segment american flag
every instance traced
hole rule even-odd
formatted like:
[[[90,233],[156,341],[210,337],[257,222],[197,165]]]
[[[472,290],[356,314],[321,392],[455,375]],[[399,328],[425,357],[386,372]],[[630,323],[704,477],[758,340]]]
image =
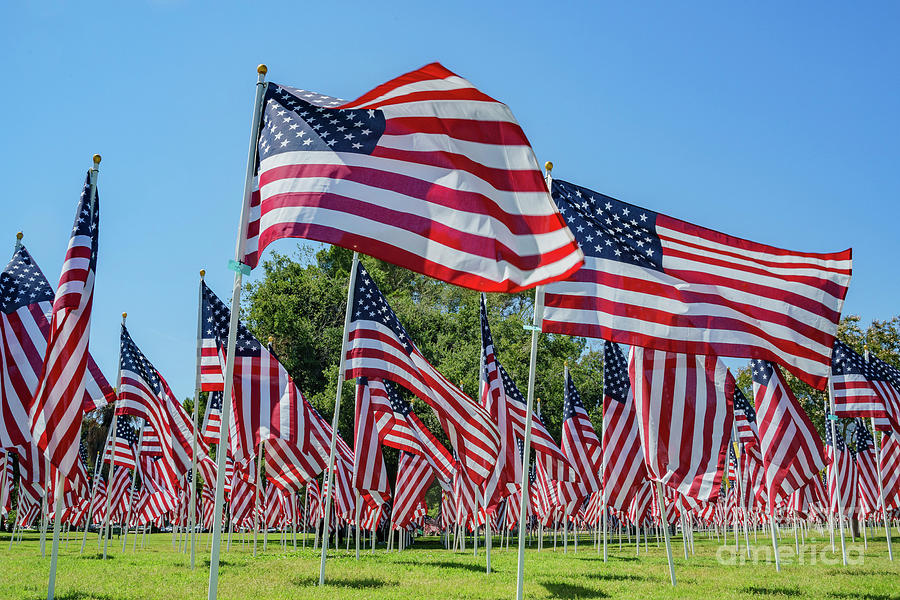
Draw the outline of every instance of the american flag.
[[[229,512],[232,520],[237,527],[242,526],[248,519],[252,519],[252,514],[254,503],[256,486],[236,476],[233,481]]]
[[[0,517],[4,517],[11,511],[11,497],[13,474],[13,454],[5,450],[0,450]]]
[[[627,514],[630,521],[637,525],[641,525],[649,519],[651,510],[652,498],[654,495],[654,484],[648,480],[644,480],[638,488],[629,505]]]
[[[117,418],[115,433],[104,453],[103,461],[109,463],[114,460],[116,466],[132,469],[135,469],[135,451],[138,441],[138,435],[132,423],[124,418]]]
[[[172,489],[178,489],[178,481],[192,466],[194,426],[192,420],[178,401],[162,376],[136,345],[123,322],[121,330],[120,365],[121,379],[117,412],[143,418],[158,435],[160,441],[162,461],[160,465],[165,473]],[[197,439],[198,462],[210,450],[203,441]]]
[[[55,295],[47,344],[42,367],[33,401],[29,408],[29,420],[33,441],[57,468],[64,479],[74,481],[78,476],[76,465],[82,418],[83,399],[85,394],[89,335],[97,257],[99,228],[99,200],[95,184],[96,170],[90,170],[87,174],[78,205],[58,288]],[[85,481],[78,481],[79,485],[86,485]]]
[[[382,431],[377,425],[378,415],[366,377],[357,379],[354,428],[354,453],[353,478],[355,489],[369,493],[379,506],[390,498],[390,487],[381,446],[387,431]],[[389,422],[393,420],[392,412],[380,411],[387,416]]]
[[[202,439],[209,444],[217,444],[220,439],[221,417],[223,402],[223,391],[217,391],[209,392],[201,432]],[[221,376],[221,368],[219,372]],[[215,361],[218,362],[218,357]]]
[[[771,515],[776,505],[787,499],[793,491],[801,487],[825,468],[824,450],[819,435],[784,380],[778,368],[768,361],[754,360],[750,363],[752,373],[754,394],[760,438],[760,452],[763,458],[765,485],[768,496],[768,511]]]
[[[739,387],[735,386],[734,397],[734,414],[736,434],[736,441],[743,442],[749,444],[759,444],[759,434],[756,419],[756,413],[753,407],[748,400]]]
[[[829,370],[831,350],[851,272],[851,251],[829,254],[791,252],[733,237],[638,207],[561,180],[553,180],[552,195],[586,255],[584,267],[565,281],[546,286],[543,331],[600,338],[670,352],[763,359],[780,362],[807,383],[823,389]]]
[[[270,438],[278,438],[302,447],[304,432],[304,409],[302,397],[287,372],[268,347],[261,344],[239,321],[233,375],[233,397],[234,407],[230,429],[230,449],[235,459],[240,460],[253,454],[259,443]],[[217,364],[223,374],[231,313],[230,309],[201,281],[203,332],[202,348],[209,346],[212,339],[218,348],[216,357],[201,351],[201,378],[205,364],[208,372],[211,364]],[[204,391],[222,391],[224,380],[220,377],[218,382],[202,381],[201,386]]]
[[[384,445],[423,456],[434,469],[439,485],[446,490],[451,490],[455,461],[453,456],[431,432],[413,411],[411,404],[401,397],[395,385],[389,381],[364,378],[358,380],[365,381],[368,388],[373,409],[378,413],[377,424],[383,436],[382,442]]]
[[[684,355],[632,346],[630,354],[629,371],[649,478],[675,489],[681,494],[705,501],[714,500],[720,489],[726,454],[725,449],[731,437],[733,420],[734,379],[721,360],[713,356]]]
[[[107,489],[106,488],[106,482],[100,474],[95,483],[95,488],[93,494],[93,498],[90,509],[92,522],[94,524],[99,524],[103,521],[105,513]]]
[[[307,518],[306,526],[316,526],[318,522],[322,517],[323,508],[321,502],[320,488],[316,480],[309,481],[306,486],[307,496],[307,506],[306,510]]]
[[[434,481],[434,471],[426,459],[422,456],[401,450],[398,463],[397,476],[395,488],[396,492],[392,516],[392,524],[396,527],[407,527],[414,521],[416,508],[424,501],[425,493]]]
[[[149,424],[144,426],[141,442],[140,455],[148,457],[162,457],[162,445],[158,434],[152,428]]]
[[[856,418],[855,423],[854,437],[856,449],[855,459],[858,475],[858,484],[861,503],[869,508],[868,513],[873,512],[881,507],[879,476],[875,453],[875,441],[862,418]]]
[[[841,418],[866,417],[887,418],[886,408],[881,398],[870,381],[871,369],[863,357],[854,351],[845,343],[835,340],[832,358],[832,374],[833,396],[835,407],[834,414]]]
[[[602,482],[606,495],[607,505],[618,510],[626,510],[640,483],[648,477],[640,444],[639,430],[633,395],[628,374],[628,363],[621,349],[616,343],[607,341],[604,345],[604,364],[603,447],[607,449]]]
[[[266,468],[268,477],[283,489],[299,490],[323,471],[327,466],[328,453],[305,452],[292,443],[276,438],[272,438],[266,441]]]
[[[846,445],[844,438],[840,431],[835,427],[835,435],[833,439],[830,424],[826,424],[825,431],[825,457],[830,463],[828,467],[828,494],[830,501],[830,511],[834,514],[840,513],[849,517],[854,516],[856,512],[858,483],[858,475],[853,453]]]
[[[889,510],[895,510],[900,509],[900,436],[896,433],[891,432],[882,434],[881,447],[881,459],[880,464],[883,481],[883,490],[885,502],[885,507]]]
[[[0,275],[0,375],[5,383],[0,389],[0,448],[31,443],[31,433],[28,427],[28,410],[38,383],[49,336],[54,292],[48,281],[24,245],[19,244],[10,261]],[[115,393],[89,353],[82,407],[82,412],[88,412],[104,406],[115,399]]]
[[[110,505],[110,509],[109,522],[123,522],[126,516],[128,500],[130,495],[132,479],[131,472],[127,469],[123,467],[116,467],[111,478],[111,482],[108,489]]]
[[[483,397],[482,401],[491,400],[486,404],[495,418],[502,417],[507,423],[507,428],[511,430],[509,437],[510,443],[515,439],[523,439],[526,422],[527,402],[497,357],[487,316],[486,300],[482,294],[481,303],[481,317],[483,364],[488,398]],[[539,415],[532,411],[532,445],[536,452],[536,459],[543,462],[550,478],[559,481],[576,481],[577,471],[564,454],[547,429]],[[513,483],[518,486],[521,481],[521,466],[516,468],[516,478]],[[504,431],[503,421],[497,420],[501,431]],[[516,464],[522,462],[516,459]]]
[[[565,383],[561,450],[577,470],[578,478],[576,482],[558,481],[559,503],[565,507],[567,515],[589,495],[593,492],[601,490],[602,469],[602,447],[571,376],[567,373]]]
[[[564,277],[582,265],[582,254],[550,198],[534,153],[510,110],[436,62],[388,82],[352,102],[271,83],[267,85],[258,146],[257,191],[251,199],[245,263],[254,268],[267,244],[280,238],[301,237],[351,248],[443,281],[483,291],[515,292]]]
[[[404,385],[434,410],[468,474],[473,483],[480,485],[490,476],[500,451],[500,438],[498,430],[487,411],[444,377],[428,362],[409,337],[388,303],[363,266],[359,263],[355,278],[349,337],[350,343],[346,358],[345,377],[349,379],[363,376],[393,380]]]
[[[757,505],[765,508],[768,501],[766,470],[759,444],[744,444],[742,447],[740,458],[740,472],[741,478],[740,485],[742,506],[751,509]]]
[[[892,431],[900,435],[900,370],[877,357],[870,357],[868,362],[870,369],[868,375],[872,385],[883,402],[886,414],[874,416],[876,429],[883,431]]]
[[[544,512],[538,514],[542,521],[545,525],[549,525],[555,517],[560,508],[559,498],[557,485],[548,477],[542,462],[539,461],[535,463],[535,485],[539,498],[539,505]]]

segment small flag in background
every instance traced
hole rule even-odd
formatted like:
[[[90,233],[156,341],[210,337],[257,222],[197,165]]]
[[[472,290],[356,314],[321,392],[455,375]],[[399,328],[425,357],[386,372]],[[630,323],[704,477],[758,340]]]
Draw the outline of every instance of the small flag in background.
[[[268,83],[258,144],[257,192],[252,195],[245,264],[255,267],[265,246],[275,240],[294,236],[348,247],[446,282],[483,291],[516,292],[567,276],[578,269],[584,258],[548,193],[533,150],[508,107],[490,97],[439,64],[434,63],[385,83],[351,103],[324,95]]]
[[[758,358],[778,362],[809,384],[823,389],[828,375],[832,345],[851,276],[851,252],[824,254],[792,252],[730,236],[660,214],[561,180],[553,180],[552,196],[585,254],[585,266],[564,281],[547,285],[543,331],[599,338],[669,352],[727,357]]]

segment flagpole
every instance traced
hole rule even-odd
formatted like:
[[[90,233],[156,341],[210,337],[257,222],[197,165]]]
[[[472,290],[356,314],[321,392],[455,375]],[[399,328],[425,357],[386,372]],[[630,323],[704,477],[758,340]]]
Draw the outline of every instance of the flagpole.
[[[143,419],[140,419],[141,424],[137,448],[135,454],[135,468],[133,472],[132,483],[130,490],[128,508],[126,515],[125,526],[125,531],[123,537],[122,553],[124,553],[126,548],[127,538],[130,520],[132,512],[136,482],[139,468],[139,459],[144,431],[144,426]]]
[[[192,464],[191,469],[192,477],[196,477],[197,465],[197,450],[199,430],[199,403],[201,387],[201,366],[202,340],[202,286],[205,276],[205,269],[200,269],[200,284],[198,294],[198,309],[196,351],[195,390],[193,408],[193,416],[194,432],[192,442]],[[191,569],[195,569],[196,541],[195,524],[196,516],[196,482],[193,482],[190,492],[190,512],[189,519],[191,531]],[[204,482],[205,486],[210,482]]]
[[[828,392],[830,411],[829,419],[832,441],[833,472],[834,489],[837,496],[838,512],[838,520],[841,539],[842,558],[843,566],[847,566],[847,556],[845,540],[843,512],[844,506],[840,486],[840,461],[837,460],[837,443],[835,422],[837,418],[835,414],[835,405],[833,395],[833,384],[831,375],[828,376]],[[829,513],[830,511],[830,498],[829,500]]]
[[[95,460],[95,466],[93,483],[91,492],[86,521],[80,553],[82,555],[86,544],[86,539],[93,512],[93,503],[99,482],[100,470],[103,460],[108,448],[111,437],[112,429],[108,431],[104,445]]]
[[[531,328],[532,334],[525,422],[523,458],[519,520],[519,528],[517,570],[517,585],[516,596],[517,600],[522,600],[524,595],[524,560],[526,520],[528,500],[528,470],[524,467],[530,463],[530,450],[532,430],[532,419],[534,396],[536,362],[539,336],[543,319],[543,304],[544,300],[543,285],[535,288],[535,295],[533,321]],[[548,161],[545,165],[547,190],[551,189],[552,178],[551,173],[553,165]]]
[[[215,498],[212,531],[213,535],[210,562],[210,571],[208,589],[208,600],[215,600],[217,595],[222,529],[221,524],[224,505],[224,494],[226,459],[232,409],[232,394],[236,338],[239,321],[240,295],[242,284],[242,277],[245,272],[249,274],[249,268],[241,262],[244,258],[246,247],[246,233],[249,220],[249,206],[257,155],[257,147],[263,98],[266,85],[265,78],[267,67],[263,63],[256,68],[258,76],[254,101],[240,220],[234,261],[229,264],[235,272],[233,287],[224,379],[223,402],[217,460],[216,494]]]
[[[881,450],[878,442],[875,438],[877,431],[875,428],[875,420],[873,416],[871,420],[873,431],[873,443],[875,448],[880,499],[881,500],[882,514],[885,528],[889,559],[892,563],[893,560],[892,543],[890,529],[886,508],[881,460]],[[882,432],[882,440],[884,434]]]
[[[325,567],[328,545],[328,537],[327,533],[330,526],[330,514],[332,503],[335,458],[336,454],[336,442],[338,434],[338,422],[340,410],[342,388],[344,380],[344,368],[348,343],[349,327],[352,313],[353,291],[355,286],[357,269],[359,258],[358,253],[354,251],[352,260],[349,280],[343,332],[342,336],[337,385],[336,390],[335,405],[332,423],[332,437],[330,441],[330,447],[327,471],[325,478],[328,484],[325,493],[325,510],[320,562],[319,585],[324,585]]]
[[[106,505],[103,522],[102,535],[104,542],[103,557],[105,561],[107,554],[108,539],[109,535],[108,530],[110,514],[111,494],[111,486],[114,473],[115,461],[115,439],[117,423],[118,411],[114,409],[113,418],[110,427],[112,438],[112,450],[110,454],[110,468],[108,472]],[[121,342],[120,344],[116,390],[121,390]],[[122,312],[122,328],[124,328],[127,316],[127,312]]]
[[[52,600],[55,595],[55,584],[59,542],[61,525],[61,515],[63,507],[64,485],[64,480],[61,472],[57,471],[57,477],[55,495],[55,509],[53,529],[53,539],[52,543],[50,571],[48,586],[48,600]],[[93,156],[93,166],[90,171],[90,202],[91,214],[93,214],[94,205],[96,197],[96,187],[101,157],[98,153]],[[81,386],[84,386],[83,381]]]
[[[256,481],[254,503],[254,529],[253,552],[253,556],[255,557],[257,553],[257,545],[259,529],[259,508],[261,496],[261,472],[264,442],[260,441],[256,467]]]
[[[666,517],[665,504],[662,482],[656,481],[656,485],[658,497],[658,501],[660,510],[660,520],[664,534],[667,557],[671,583],[673,587],[676,585],[676,579],[670,539],[669,525]]]
[[[740,461],[735,454],[736,472],[737,479],[736,486],[741,508],[744,514],[743,523],[743,528],[745,540],[745,544],[748,558],[751,558],[751,554],[749,542],[749,535],[747,521],[749,517],[748,512],[748,508],[744,500],[744,492],[742,489],[742,477]],[[733,440],[737,440],[736,426],[733,419],[732,424],[732,436]],[[744,451],[743,447],[741,447],[742,456]],[[727,480],[727,471],[726,478]]]
[[[608,527],[607,515],[608,509],[607,486],[604,480],[607,468],[607,462],[608,456],[605,441],[606,422],[605,415],[605,391],[601,403],[601,444],[602,470],[600,476],[601,484],[602,504],[603,550],[603,560],[605,564],[608,559],[607,549]],[[605,352],[604,354],[604,369],[602,373],[604,388],[605,390]]]
[[[485,483],[485,493],[481,494],[482,498],[483,509],[485,514],[485,541],[486,563],[486,573],[491,574],[491,568],[492,532],[490,526],[490,520],[488,516],[488,505],[489,499],[487,496],[487,480]],[[477,393],[480,401],[483,395],[485,384],[484,345],[482,344],[480,353],[478,387]],[[483,291],[481,294],[481,300],[485,307],[487,306],[486,295]]]

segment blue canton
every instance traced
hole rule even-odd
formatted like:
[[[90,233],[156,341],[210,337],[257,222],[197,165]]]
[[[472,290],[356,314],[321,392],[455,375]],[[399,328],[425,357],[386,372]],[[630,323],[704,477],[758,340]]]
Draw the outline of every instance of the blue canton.
[[[337,109],[344,101],[324,95],[268,83],[258,145],[260,161],[280,153],[296,151],[323,151],[371,154],[385,130],[385,118],[382,111],[373,109]]]
[[[130,371],[138,374],[143,381],[147,383],[152,391],[157,394],[162,394],[164,390],[157,371],[136,345],[130,335],[126,327],[123,324],[121,335],[121,346],[120,351],[121,355],[120,364],[120,369]],[[121,419],[118,423],[122,423]]]
[[[855,436],[856,452],[859,453],[867,451],[875,447],[875,441],[872,435],[868,430],[863,419],[857,417],[856,421]]]
[[[96,272],[96,268],[98,248],[98,237],[97,233],[99,224],[99,192],[95,189],[93,206],[91,203],[90,192],[90,170],[89,170],[81,193],[72,234],[74,236],[87,236],[91,238],[91,256],[89,264],[89,271]]]
[[[836,339],[833,346],[832,363],[832,373],[834,376],[851,375],[856,375],[869,376],[869,368],[862,356],[855,352],[846,344]]]
[[[203,338],[216,340],[224,350],[227,346],[230,325],[231,311],[212,291],[206,284],[202,282],[202,300]],[[261,356],[261,344],[246,328],[239,320],[236,340],[235,353],[237,357],[256,357]]]
[[[405,417],[412,412],[412,405],[401,397],[394,384],[386,380],[382,380],[387,393],[389,401],[394,412],[399,414]]]
[[[735,386],[734,401],[734,412],[742,411],[748,421],[756,423],[756,414],[754,409],[740,389]]]
[[[357,270],[355,286],[352,302],[353,306],[351,322],[362,320],[374,321],[391,330],[402,345],[407,354],[412,353],[414,347],[403,327],[382,293],[377,287],[362,264],[360,263]]]
[[[657,217],[656,213],[561,180],[552,180],[552,197],[585,255],[596,258],[613,260],[646,268],[662,271],[662,245],[655,229]]]
[[[765,386],[769,385],[770,380],[774,374],[772,364],[764,360],[754,359],[750,361],[750,365],[752,372],[752,378],[754,382],[760,385]]]
[[[578,392],[570,375],[569,375],[566,382],[566,386],[564,396],[563,419],[564,421],[575,416],[577,407],[584,410],[584,406]]]
[[[10,262],[0,276],[0,310],[6,314],[10,314],[25,306],[44,301],[52,302],[55,296],[53,289],[24,246],[20,246],[15,252]]]
[[[630,390],[630,384],[627,361],[620,347],[615,342],[605,341],[604,346],[604,395],[613,400],[624,403],[628,401],[628,394]]]

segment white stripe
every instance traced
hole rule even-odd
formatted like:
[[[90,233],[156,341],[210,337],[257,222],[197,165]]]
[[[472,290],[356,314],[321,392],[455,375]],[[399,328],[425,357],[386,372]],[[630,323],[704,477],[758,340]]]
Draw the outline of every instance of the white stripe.
[[[413,93],[430,91],[435,92],[449,91],[474,87],[470,82],[458,76],[447,76],[449,77],[439,79],[435,78],[418,81],[404,85],[399,86],[361,105],[360,108],[373,107],[384,101]]]
[[[380,137],[377,144],[378,147],[414,152],[449,152],[465,156],[479,164],[489,168],[513,171],[535,171],[539,169],[533,150],[529,145],[491,144],[458,139],[446,134],[420,133],[415,132],[397,135],[385,134]]]

